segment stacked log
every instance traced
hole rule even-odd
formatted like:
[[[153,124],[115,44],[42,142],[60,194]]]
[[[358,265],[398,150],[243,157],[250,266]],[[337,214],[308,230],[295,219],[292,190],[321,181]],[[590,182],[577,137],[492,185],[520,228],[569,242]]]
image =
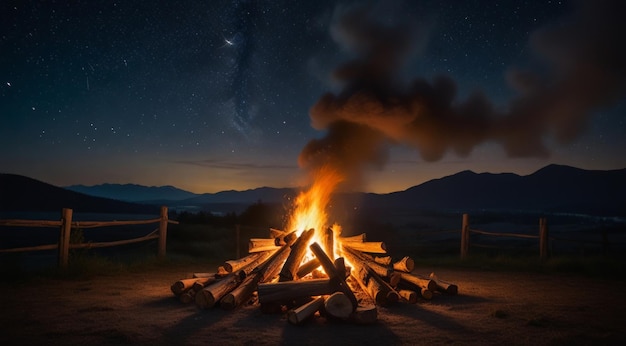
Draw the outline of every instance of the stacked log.
[[[292,324],[302,324],[316,315],[361,324],[371,324],[377,320],[377,306],[390,306],[400,302],[414,304],[421,299],[431,299],[434,291],[438,294],[458,294],[458,285],[439,279],[433,272],[428,277],[413,273],[415,262],[407,256],[395,261],[386,252],[386,245],[382,242],[366,241],[366,234],[350,237],[339,237],[333,240],[332,230],[326,229],[318,239],[324,240],[324,247],[316,242],[309,244],[313,238],[315,230],[304,231],[299,235],[270,228],[270,238],[250,238],[249,255],[238,259],[225,261],[214,273],[195,273],[192,278],[178,280],[171,285],[170,290],[183,303],[195,302],[200,309],[208,309],[218,305],[224,309],[233,309],[248,302],[260,304],[262,312],[278,311],[287,313],[287,320]],[[302,261],[309,249],[315,257],[307,261]],[[335,247],[344,256],[334,258]],[[360,299],[354,294],[360,290]]]

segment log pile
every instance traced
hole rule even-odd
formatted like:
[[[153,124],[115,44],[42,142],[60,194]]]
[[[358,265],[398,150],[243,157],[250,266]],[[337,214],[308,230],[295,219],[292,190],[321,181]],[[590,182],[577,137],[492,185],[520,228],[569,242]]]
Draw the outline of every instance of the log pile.
[[[181,279],[171,285],[171,292],[183,303],[194,303],[201,309],[209,309],[218,306],[227,310],[243,305],[258,304],[263,312],[270,313],[275,312],[286,313],[289,324],[301,324],[318,314],[327,318],[362,324],[374,323],[377,319],[377,307],[394,305],[399,302],[413,304],[419,301],[432,299],[434,294],[457,295],[458,285],[438,278],[434,273],[426,276],[413,273],[415,264],[409,256],[394,261],[387,254],[384,242],[368,242],[364,233],[358,236],[333,238],[332,231],[328,230],[315,238],[313,229],[302,232],[298,237],[295,232],[285,232],[270,228],[270,239],[249,239],[249,256],[238,259],[225,261],[214,273],[195,273],[192,278]],[[334,258],[334,248],[340,249],[341,257]],[[318,244],[314,239],[326,240],[323,245]],[[306,256],[312,253],[315,257],[305,260]]]

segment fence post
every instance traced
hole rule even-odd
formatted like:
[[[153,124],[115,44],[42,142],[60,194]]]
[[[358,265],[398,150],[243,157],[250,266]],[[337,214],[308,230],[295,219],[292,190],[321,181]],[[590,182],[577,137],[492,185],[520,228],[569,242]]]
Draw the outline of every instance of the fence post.
[[[548,230],[547,221],[545,217],[541,217],[539,221],[540,230],[539,231],[539,241],[540,259],[545,261],[548,257],[548,240],[549,242],[548,235]]]
[[[161,259],[165,258],[166,252],[167,227],[168,221],[168,208],[165,206],[161,206],[160,214],[159,233],[158,256]]]
[[[467,214],[463,214],[462,224],[461,237],[461,259],[465,259],[467,256],[469,249],[469,215]]]
[[[68,208],[63,208],[62,211],[61,223],[59,239],[58,250],[58,266],[64,269],[68,266],[69,251],[71,228],[73,210]]]

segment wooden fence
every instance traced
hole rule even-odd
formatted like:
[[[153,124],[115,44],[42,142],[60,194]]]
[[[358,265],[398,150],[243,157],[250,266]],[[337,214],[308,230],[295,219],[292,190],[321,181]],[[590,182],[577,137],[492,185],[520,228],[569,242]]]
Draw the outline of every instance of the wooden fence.
[[[470,228],[469,218],[469,214],[463,214],[463,217],[461,233],[461,242],[460,253],[461,259],[467,258],[469,251],[470,243],[470,234],[476,234],[500,237],[509,237],[529,239],[538,239],[538,251],[541,260],[546,260],[550,255],[551,244],[557,241],[589,244],[592,243],[601,246],[605,253],[608,246],[608,240],[605,233],[602,233],[603,241],[593,241],[549,236],[549,231],[547,219],[545,217],[539,218],[539,223],[538,232],[536,235],[530,234],[512,233],[490,232]]]
[[[98,248],[122,245],[146,241],[154,239],[158,239],[158,249],[157,254],[159,258],[164,258],[166,254],[167,227],[168,223],[176,224],[179,222],[168,219],[168,207],[162,206],[160,212],[160,217],[155,219],[141,220],[113,221],[72,221],[73,210],[65,208],[62,211],[61,220],[0,220],[0,226],[27,227],[58,227],[60,230],[58,243],[54,244],[26,247],[6,249],[0,249],[0,253],[17,252],[25,252],[58,249],[58,265],[63,268],[67,268],[70,249],[89,248]],[[158,223],[159,227],[149,234],[138,238],[116,241],[107,242],[87,243],[74,244],[70,243],[71,228],[79,229],[113,226],[135,225]]]

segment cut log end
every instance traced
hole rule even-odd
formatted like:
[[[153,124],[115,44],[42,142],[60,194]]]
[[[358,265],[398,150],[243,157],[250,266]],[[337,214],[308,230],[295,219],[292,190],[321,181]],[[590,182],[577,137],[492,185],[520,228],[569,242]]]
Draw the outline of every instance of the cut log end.
[[[353,306],[351,301],[344,293],[340,292],[335,292],[327,298],[324,304],[325,310],[328,315],[337,318],[345,320],[349,318],[353,311]]]

